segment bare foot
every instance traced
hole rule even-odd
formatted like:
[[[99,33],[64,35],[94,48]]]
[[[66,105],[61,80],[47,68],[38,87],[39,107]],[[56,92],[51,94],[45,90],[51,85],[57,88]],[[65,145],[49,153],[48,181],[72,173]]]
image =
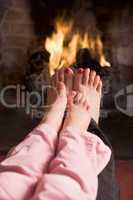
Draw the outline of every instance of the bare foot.
[[[55,73],[51,78],[51,85],[48,90],[47,95],[47,105],[51,105],[54,102],[56,94],[56,90],[55,89],[58,82],[63,82],[65,84],[66,88],[66,89],[68,100],[71,93],[72,93],[73,85],[73,70],[70,68],[61,68],[61,69],[56,71]]]
[[[66,84],[67,96],[70,96],[68,95],[72,92],[73,86],[73,70],[70,68],[63,68],[59,70],[58,73],[58,81],[64,82],[65,86]]]
[[[90,108],[86,97],[81,93],[77,93],[75,97],[73,98],[73,102],[71,104],[71,106],[70,106],[68,111],[67,112],[64,123],[63,128],[64,130],[67,127],[72,127],[73,129],[78,131],[79,132],[83,132],[87,130],[88,126],[89,122],[90,123],[91,118],[90,111],[89,113],[90,109]]]
[[[42,121],[42,123],[46,123],[55,129],[56,132],[58,132],[61,126],[64,115],[64,114],[66,107],[67,101],[66,88],[64,84],[65,83],[59,82],[57,83],[56,84],[57,92],[57,96],[50,108],[46,115]]]
[[[89,69],[83,70],[84,69],[80,69],[76,72],[74,80],[74,90],[83,93],[86,97],[87,95],[87,100],[91,108],[91,116],[98,124],[99,119],[100,105],[102,89],[102,82],[100,78],[100,76],[96,75],[96,72],[94,71],[90,71]]]

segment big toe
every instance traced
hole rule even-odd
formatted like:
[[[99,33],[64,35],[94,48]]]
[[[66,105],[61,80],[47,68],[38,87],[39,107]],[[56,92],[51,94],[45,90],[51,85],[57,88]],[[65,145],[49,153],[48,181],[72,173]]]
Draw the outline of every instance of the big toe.
[[[80,91],[80,87],[82,83],[83,75],[84,70],[81,68],[82,69],[78,69],[75,74],[74,79],[74,90],[76,91]]]
[[[58,75],[58,80],[62,82],[64,82],[64,78],[65,68],[63,67],[59,70]]]
[[[73,88],[73,70],[70,68],[66,68],[68,69],[65,69],[64,77],[64,81],[66,86],[67,94],[70,94]]]

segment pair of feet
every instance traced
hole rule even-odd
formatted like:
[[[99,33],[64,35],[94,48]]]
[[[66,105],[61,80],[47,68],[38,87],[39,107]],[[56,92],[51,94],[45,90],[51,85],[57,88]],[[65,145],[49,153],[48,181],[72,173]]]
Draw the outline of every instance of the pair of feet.
[[[101,95],[102,87],[102,82],[99,76],[96,75],[95,71],[91,71],[88,69],[85,70],[81,69],[77,70],[74,74],[73,71],[69,68],[65,69],[62,69],[56,72],[52,79],[52,87],[57,89],[56,90],[57,92],[56,99],[54,95],[55,91],[51,91],[48,97],[48,99],[52,99],[52,105],[43,121],[53,127],[54,127],[57,133],[61,128],[64,115],[66,109],[67,107],[67,112],[63,125],[62,129],[63,128],[70,126],[75,129],[76,129],[81,132],[86,131],[90,122],[91,118],[93,118],[98,124]]]

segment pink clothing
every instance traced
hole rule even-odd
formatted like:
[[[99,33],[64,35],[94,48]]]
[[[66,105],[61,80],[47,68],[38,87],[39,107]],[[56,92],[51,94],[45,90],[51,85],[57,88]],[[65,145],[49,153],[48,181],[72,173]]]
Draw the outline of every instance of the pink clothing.
[[[107,164],[110,158],[111,152],[109,148],[96,136],[92,134],[87,132],[81,133],[77,130],[73,130],[70,126],[61,132],[59,138],[57,138],[57,133],[50,127],[46,124],[42,124],[36,128],[27,136],[25,140],[12,150],[9,154],[6,160],[3,161],[0,165],[0,200],[46,200],[92,200],[96,199],[98,184],[98,175],[104,168]]]

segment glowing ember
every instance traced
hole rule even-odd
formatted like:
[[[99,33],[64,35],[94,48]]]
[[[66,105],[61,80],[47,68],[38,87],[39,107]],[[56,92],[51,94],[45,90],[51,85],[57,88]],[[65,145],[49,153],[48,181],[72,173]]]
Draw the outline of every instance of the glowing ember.
[[[54,73],[55,69],[58,69],[62,67],[66,67],[70,66],[75,63],[76,55],[78,49],[83,48],[89,48],[91,53],[92,57],[98,60],[101,66],[102,67],[106,66],[110,67],[110,63],[106,61],[103,51],[103,44],[99,35],[94,38],[87,33],[84,33],[83,35],[78,32],[73,32],[72,28],[73,28],[72,24],[73,25],[72,21],[70,22],[66,22],[62,20],[57,20],[55,24],[55,31],[52,35],[52,36],[47,38],[45,42],[45,47],[46,49],[50,54],[49,68],[51,76]]]

